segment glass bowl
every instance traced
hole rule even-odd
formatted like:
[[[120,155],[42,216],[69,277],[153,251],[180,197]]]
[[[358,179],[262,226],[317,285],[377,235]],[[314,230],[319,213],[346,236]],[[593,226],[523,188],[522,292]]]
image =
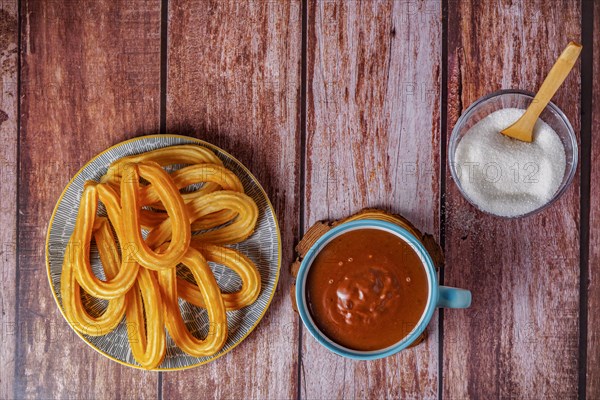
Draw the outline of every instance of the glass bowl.
[[[533,94],[525,91],[515,90],[501,90],[485,96],[479,99],[469,106],[467,110],[460,116],[453,130],[449,141],[448,156],[449,167],[452,177],[463,197],[479,210],[488,214],[503,218],[518,218],[531,215],[547,208],[564,193],[572,181],[575,174],[578,160],[578,148],[576,135],[570,123],[564,113],[554,104],[550,102],[540,115],[540,119],[550,126],[558,135],[564,147],[566,159],[565,169],[562,181],[549,201],[535,209],[519,215],[511,216],[503,216],[492,213],[483,209],[467,195],[459,178],[461,171],[455,160],[455,155],[457,147],[464,135],[478,122],[493,112],[502,109],[509,108],[526,109],[534,98]]]

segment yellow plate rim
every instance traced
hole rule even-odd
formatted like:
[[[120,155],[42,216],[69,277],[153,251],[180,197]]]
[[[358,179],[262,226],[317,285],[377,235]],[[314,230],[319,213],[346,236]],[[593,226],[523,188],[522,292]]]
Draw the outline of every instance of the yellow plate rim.
[[[51,292],[61,314],[71,329],[89,346],[97,352],[106,357],[120,364],[130,367],[146,371],[178,371],[190,369],[215,361],[228,353],[244,341],[249,334],[253,332],[256,327],[263,318],[273,299],[279,282],[282,259],[282,251],[281,234],[275,210],[266,192],[258,180],[247,167],[236,158],[226,151],[217,146],[200,139],[189,136],[174,134],[154,134],[150,135],[140,136],[123,141],[113,145],[94,156],[84,164],[70,180],[63,190],[57,201],[48,224],[45,246],[45,257],[47,277],[50,285]],[[67,190],[73,183],[76,177],[81,174],[86,167],[98,158],[117,147],[138,141],[153,138],[170,138],[168,137],[194,141],[199,144],[209,148],[220,152],[239,164],[239,165],[258,186],[265,198],[268,206],[272,212],[277,233],[278,253],[277,269],[273,287],[265,307],[254,324],[249,329],[247,333],[243,336],[228,349],[211,359],[187,366],[174,368],[167,368],[145,369],[139,365],[131,364],[113,357],[95,346],[84,336],[74,328],[65,315],[54,289],[54,286],[52,281],[49,257],[50,233],[58,207],[62,200]]]

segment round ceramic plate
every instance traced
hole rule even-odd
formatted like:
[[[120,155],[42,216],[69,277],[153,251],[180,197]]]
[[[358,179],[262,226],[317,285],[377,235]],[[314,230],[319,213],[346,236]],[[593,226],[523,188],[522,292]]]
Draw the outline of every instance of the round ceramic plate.
[[[46,246],[47,271],[53,294],[64,317],[60,292],[61,269],[66,246],[73,230],[84,182],[88,180],[98,181],[113,161],[126,156],[175,145],[192,144],[209,148],[222,159],[223,163],[239,177],[247,194],[255,201],[259,209],[259,217],[254,234],[243,242],[233,246],[251,259],[257,267],[261,276],[261,292],[255,303],[239,310],[227,312],[228,338],[222,350],[213,356],[200,358],[189,356],[176,346],[167,334],[167,352],[159,370],[174,370],[190,368],[212,361],[234,348],[254,329],[266,311],[274,294],[279,276],[281,247],[280,235],[274,211],[266,194],[254,176],[236,159],[217,147],[194,138],[175,135],[153,135],[133,139],[117,144],[96,156],[77,173],[64,190],[53,212],[49,225]],[[115,330],[105,336],[93,337],[77,333],[86,342],[97,351],[113,360],[129,366],[140,368],[131,353],[124,319]],[[205,309],[198,308],[180,299],[180,310],[188,328],[196,337],[204,337],[208,331],[209,322]],[[242,287],[240,278],[228,268],[210,263],[218,283],[224,292],[235,291]],[[90,256],[92,268],[97,276],[104,278],[97,250],[92,243]],[[106,305],[106,301],[87,298],[86,302],[91,313],[101,313]]]

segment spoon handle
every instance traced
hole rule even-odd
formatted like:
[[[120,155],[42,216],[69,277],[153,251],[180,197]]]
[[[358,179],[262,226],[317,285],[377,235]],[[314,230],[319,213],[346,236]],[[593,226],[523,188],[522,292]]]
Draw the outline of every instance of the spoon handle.
[[[570,42],[555,63],[544,81],[531,104],[527,109],[528,117],[535,122],[570,72],[574,65],[582,49],[581,45],[574,42]]]

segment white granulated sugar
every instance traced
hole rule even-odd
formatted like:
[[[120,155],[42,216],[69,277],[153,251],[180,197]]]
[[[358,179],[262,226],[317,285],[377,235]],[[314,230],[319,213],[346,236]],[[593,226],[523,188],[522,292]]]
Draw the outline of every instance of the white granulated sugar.
[[[480,209],[499,216],[510,217],[522,215],[534,210],[547,203],[556,192],[562,181],[565,172],[566,158],[563,145],[557,133],[547,124],[540,119],[535,123],[533,143],[526,143],[503,135],[499,132],[514,123],[525,111],[521,109],[508,108],[496,111],[486,117],[473,126],[463,137],[458,144],[455,154],[456,171],[461,185],[465,193]]]

